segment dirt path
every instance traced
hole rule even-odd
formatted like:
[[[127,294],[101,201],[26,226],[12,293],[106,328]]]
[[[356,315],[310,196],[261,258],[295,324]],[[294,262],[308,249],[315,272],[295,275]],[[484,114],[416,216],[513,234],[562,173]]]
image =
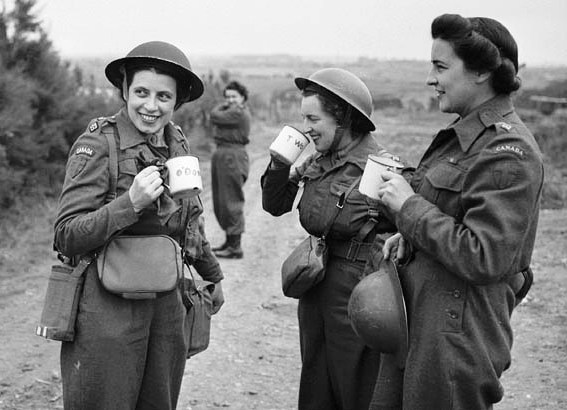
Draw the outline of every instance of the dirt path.
[[[295,409],[300,365],[295,300],[284,297],[281,292],[279,270],[281,262],[291,249],[304,235],[299,226],[296,212],[275,219],[262,210],[259,178],[267,163],[267,146],[277,129],[257,129],[258,142],[251,150],[251,174],[246,186],[246,232],[243,238],[245,257],[241,260],[220,260],[226,277],[223,283],[227,305],[213,318],[212,337],[209,349],[188,361],[178,408],[182,410],[222,409]],[[58,361],[59,343],[46,341],[32,334],[41,312],[49,266],[54,259],[50,249],[52,220],[45,220],[45,215],[53,215],[54,210],[48,205],[36,215],[28,217],[33,236],[15,242],[11,248],[0,251],[0,308],[2,332],[0,338],[0,409],[62,409]],[[536,282],[527,302],[521,305],[514,314],[515,341],[512,367],[502,379],[507,395],[497,410],[528,409],[555,410],[567,407],[567,304],[565,279],[567,271],[567,211],[543,211],[534,261]],[[212,214],[209,195],[205,193],[207,233],[212,244],[222,241],[222,233]],[[203,163],[203,174],[207,173],[209,164]]]
[[[246,232],[243,238],[244,260],[220,260],[226,278],[223,283],[226,300],[226,304],[213,321],[211,344],[208,351],[188,360],[180,405],[182,410],[227,407],[233,409],[294,409],[300,365],[298,345],[298,328],[296,318],[296,301],[283,296],[280,287],[279,267],[290,247],[302,238],[297,214],[292,213],[279,218],[274,218],[262,211],[259,177],[267,164],[265,155],[252,155],[250,179],[246,185]],[[207,233],[212,243],[220,243],[224,238],[210,210],[206,215]]]

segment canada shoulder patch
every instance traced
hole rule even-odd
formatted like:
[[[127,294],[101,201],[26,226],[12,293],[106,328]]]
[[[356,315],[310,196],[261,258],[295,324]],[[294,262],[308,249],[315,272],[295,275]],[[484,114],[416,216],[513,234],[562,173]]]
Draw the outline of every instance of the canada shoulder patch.
[[[76,147],[74,154],[77,155],[83,155],[91,157],[94,155],[94,149],[91,147],[87,145],[80,145]]]
[[[523,149],[516,145],[512,144],[499,144],[494,150],[495,153],[512,153],[517,155],[522,158],[525,156]]]

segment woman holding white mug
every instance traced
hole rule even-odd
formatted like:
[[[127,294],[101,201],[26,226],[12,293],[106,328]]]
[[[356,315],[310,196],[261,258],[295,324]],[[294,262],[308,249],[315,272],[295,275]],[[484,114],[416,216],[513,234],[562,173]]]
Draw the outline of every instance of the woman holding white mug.
[[[188,60],[183,52],[171,44],[154,41],[136,46],[126,57],[112,61],[105,69],[106,77],[119,91],[126,105],[115,116],[95,118],[74,144],[70,152],[55,225],[55,247],[63,256],[76,259],[98,252],[114,235],[145,236],[167,235],[185,249],[184,262],[195,267],[203,278],[216,283],[213,299],[214,311],[218,311],[224,300],[220,282],[224,277],[206,239],[200,216],[203,210],[198,197],[174,199],[165,188],[161,173],[162,164],[170,158],[190,155],[188,141],[179,128],[170,121],[175,109],[202,96],[203,83],[192,71]],[[75,341],[62,343],[61,366],[64,406],[70,409],[113,409],[117,407],[143,409],[175,409],[183,375],[189,336],[184,325],[187,310],[183,304],[180,289],[176,287],[149,299],[131,299],[109,292],[99,279],[96,263],[91,263],[87,271],[77,316]],[[116,186],[112,193],[111,166],[118,166]],[[152,249],[139,249],[138,259],[152,253]],[[117,164],[113,163],[113,148]]]
[[[431,69],[426,83],[435,89],[441,111],[458,115],[453,123],[438,133],[425,153],[410,183],[393,173],[386,173],[377,194],[394,215],[399,232],[385,244],[384,256],[407,259],[400,273],[408,310],[409,332],[409,351],[404,372],[400,374],[396,392],[384,396],[384,384],[379,383],[370,409],[490,409],[502,399],[504,390],[499,378],[510,365],[513,334],[510,320],[513,310],[529,289],[532,279],[530,265],[536,232],[543,181],[542,157],[535,139],[515,112],[510,95],[519,88],[517,44],[509,31],[498,21],[483,17],[467,18],[445,13],[432,21]]]
[[[367,408],[378,372],[379,354],[365,345],[354,332],[347,315],[347,305],[353,288],[365,274],[371,272],[381,260],[382,234],[396,229],[383,213],[378,201],[362,194],[356,189],[352,190],[343,204],[338,203],[343,195],[361,176],[369,154],[376,154],[383,150],[370,133],[376,128],[370,117],[372,113],[372,98],[366,85],[355,75],[343,69],[327,68],[316,72],[308,78],[296,78],[295,83],[302,93],[301,110],[303,121],[303,130],[313,141],[316,152],[293,170],[289,161],[283,161],[273,153],[270,164],[262,178],[263,208],[275,217],[291,211],[300,183],[304,185],[304,191],[298,206],[301,224],[309,234],[319,237],[326,231],[327,225],[332,224],[326,239],[329,251],[324,279],[300,297],[298,308],[302,365],[298,410],[317,409],[354,410]],[[343,209],[334,221],[332,216],[338,204]]]

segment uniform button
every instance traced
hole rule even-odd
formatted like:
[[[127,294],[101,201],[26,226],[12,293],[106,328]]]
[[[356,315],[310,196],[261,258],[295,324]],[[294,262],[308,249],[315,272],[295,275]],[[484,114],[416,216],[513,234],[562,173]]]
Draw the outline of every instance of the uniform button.
[[[459,290],[454,290],[453,293],[453,297],[457,299],[461,297],[461,291]]]
[[[459,316],[458,313],[453,310],[448,310],[447,313],[450,318],[454,319],[458,319]]]

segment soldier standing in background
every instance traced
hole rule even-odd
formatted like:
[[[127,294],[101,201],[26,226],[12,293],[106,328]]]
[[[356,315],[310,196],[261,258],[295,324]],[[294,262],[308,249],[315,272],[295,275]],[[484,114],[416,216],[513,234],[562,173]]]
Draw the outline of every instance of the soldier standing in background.
[[[211,164],[213,203],[215,215],[219,224],[226,234],[225,242],[220,246],[212,249],[217,257],[241,259],[243,255],[241,244],[241,236],[244,231],[245,224],[244,215],[244,197],[243,186],[249,175],[249,158],[245,146],[249,143],[249,139],[251,115],[246,102],[248,98],[248,91],[243,85],[236,81],[231,81],[225,88],[224,93],[225,101],[211,110],[211,121],[214,126],[214,138],[217,148],[212,157]]]

